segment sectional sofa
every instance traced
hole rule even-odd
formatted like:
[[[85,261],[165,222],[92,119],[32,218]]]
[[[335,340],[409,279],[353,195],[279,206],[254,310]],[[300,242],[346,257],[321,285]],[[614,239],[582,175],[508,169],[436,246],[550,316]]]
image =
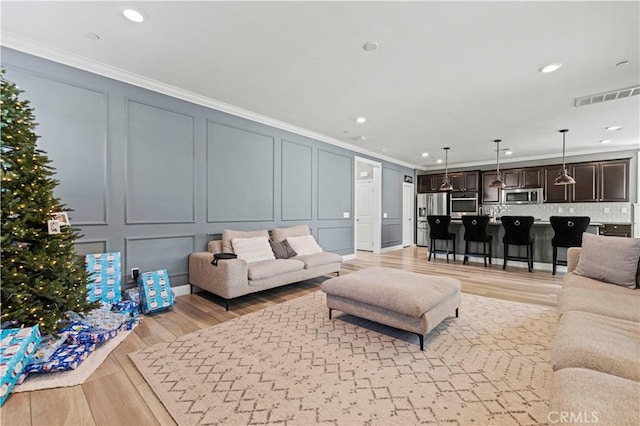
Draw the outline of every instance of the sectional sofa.
[[[550,404],[549,422],[564,424],[640,425],[640,290],[638,286],[638,278],[640,255],[640,239],[594,236],[586,233],[582,248],[571,248],[568,252],[568,272],[563,279],[563,287],[559,295],[558,304],[560,319],[557,333],[552,348],[553,375]]]

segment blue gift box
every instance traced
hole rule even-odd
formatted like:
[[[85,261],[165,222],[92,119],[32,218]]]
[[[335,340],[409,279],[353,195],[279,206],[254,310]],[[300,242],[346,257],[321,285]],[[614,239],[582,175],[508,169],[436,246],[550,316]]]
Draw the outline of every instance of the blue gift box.
[[[91,301],[101,301],[109,303],[114,303],[121,300],[121,256],[119,252],[114,252],[110,253],[105,253],[89,254],[85,256],[85,262],[86,268],[90,274],[88,286],[88,299]]]
[[[36,349],[41,341],[41,337],[38,325],[32,327],[16,329],[1,329],[0,340],[0,406],[4,403],[26,366],[29,359]]]
[[[69,333],[60,333],[57,337],[50,335],[44,336],[35,351],[33,355],[29,360],[28,365],[33,365],[46,363],[67,339]]]
[[[96,348],[96,343],[85,343],[83,344],[64,344],[52,355],[48,362],[42,364],[30,365],[24,370],[26,374],[46,373],[49,372],[75,370]]]
[[[141,309],[144,314],[152,313],[168,309],[174,305],[173,294],[171,289],[167,269],[141,273],[138,279],[138,286],[140,297]]]

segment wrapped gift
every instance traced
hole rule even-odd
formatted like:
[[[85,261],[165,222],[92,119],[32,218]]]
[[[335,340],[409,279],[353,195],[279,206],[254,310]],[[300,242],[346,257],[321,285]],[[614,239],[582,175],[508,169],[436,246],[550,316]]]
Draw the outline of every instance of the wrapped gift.
[[[132,300],[123,300],[112,305],[111,310],[123,314],[127,314],[134,318],[138,315],[140,311],[139,306],[139,302]]]
[[[36,349],[41,341],[41,337],[38,326],[16,329],[1,329],[0,340],[0,406],[4,403],[26,366],[29,359]]]
[[[132,288],[125,290],[125,298],[128,300],[136,302],[140,305],[140,297],[139,290],[136,286],[136,288]]]
[[[173,306],[173,293],[171,289],[167,271],[164,269],[155,271],[142,273],[138,278],[138,286],[140,297],[141,309],[144,314],[152,313],[168,309]]]
[[[52,356],[47,363],[26,366],[28,367],[24,370],[26,374],[44,373],[58,371],[66,371],[75,369],[94,351],[96,347],[96,343],[85,343],[83,344],[63,344]]]
[[[73,322],[63,329],[63,331],[68,333],[67,341],[72,344],[100,344],[116,336],[119,332],[127,329],[127,323],[121,325],[116,329],[105,329],[91,326],[82,322]]]
[[[34,365],[46,363],[67,339],[69,333],[60,333],[57,337],[50,335],[44,336],[39,344],[30,360],[29,359],[28,365]]]
[[[110,303],[114,303],[121,300],[121,264],[119,251],[111,253],[106,253],[88,254],[85,258],[85,264],[90,276],[88,286],[88,299],[91,301],[99,301]]]

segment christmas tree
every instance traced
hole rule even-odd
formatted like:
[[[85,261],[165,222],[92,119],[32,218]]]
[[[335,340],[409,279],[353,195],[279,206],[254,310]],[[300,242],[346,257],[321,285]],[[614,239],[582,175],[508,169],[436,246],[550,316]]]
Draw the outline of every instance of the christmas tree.
[[[54,195],[54,189],[58,184],[46,153],[36,147],[37,139],[33,111],[28,102],[19,98],[20,91],[15,85],[4,78],[4,72],[0,70],[1,86],[0,108],[1,154],[1,263],[1,298],[0,313],[2,322],[16,320],[20,325],[29,326],[39,324],[42,334],[53,334],[64,324],[68,310],[83,314],[97,305],[87,301],[87,286],[88,274],[84,266],[84,260],[75,253],[75,240],[80,237],[77,229],[67,226],[59,227],[59,233],[48,233],[57,231],[55,222],[48,226],[54,212],[64,212],[65,207]]]

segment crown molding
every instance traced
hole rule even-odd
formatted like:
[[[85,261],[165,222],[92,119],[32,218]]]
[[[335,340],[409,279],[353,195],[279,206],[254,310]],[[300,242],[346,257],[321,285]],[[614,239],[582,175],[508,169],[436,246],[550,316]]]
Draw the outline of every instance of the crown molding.
[[[279,120],[211,98],[192,92],[115,67],[99,62],[90,60],[74,54],[23,38],[14,34],[2,32],[1,45],[19,51],[109,78],[156,92],[189,102],[290,132],[381,160],[413,169],[418,169],[419,166],[350,144],[328,136]]]

